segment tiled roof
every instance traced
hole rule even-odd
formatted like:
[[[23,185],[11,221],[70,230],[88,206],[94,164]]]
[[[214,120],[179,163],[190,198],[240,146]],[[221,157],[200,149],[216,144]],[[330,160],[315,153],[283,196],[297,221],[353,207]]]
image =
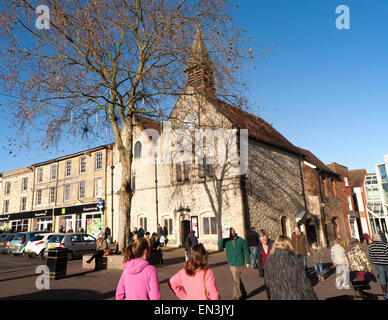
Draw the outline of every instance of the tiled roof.
[[[366,177],[367,173],[365,169],[359,169],[357,170],[350,170],[349,173],[349,182],[352,187],[362,187],[364,183],[365,175]]]

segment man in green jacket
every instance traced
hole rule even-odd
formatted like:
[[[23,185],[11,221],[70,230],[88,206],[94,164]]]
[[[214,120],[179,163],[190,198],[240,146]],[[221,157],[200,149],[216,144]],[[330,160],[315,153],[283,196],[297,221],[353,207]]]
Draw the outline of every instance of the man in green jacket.
[[[241,274],[243,270],[244,264],[244,257],[245,259],[245,263],[248,269],[249,268],[250,262],[250,253],[247,245],[245,240],[237,236],[234,228],[230,228],[230,238],[221,238],[218,243],[219,250],[220,249],[226,248],[226,258],[231,270],[234,282],[234,291],[232,300],[239,300],[247,298],[247,293],[241,280]]]

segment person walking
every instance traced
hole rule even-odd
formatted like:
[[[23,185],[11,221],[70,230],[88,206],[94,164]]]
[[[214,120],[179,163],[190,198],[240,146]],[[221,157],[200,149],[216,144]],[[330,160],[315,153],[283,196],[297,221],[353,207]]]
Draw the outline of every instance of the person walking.
[[[150,240],[150,232],[147,231],[145,234],[145,238],[149,244],[150,248],[151,247]]]
[[[234,284],[234,291],[232,300],[241,300],[247,298],[247,293],[241,280],[241,274],[243,270],[244,264],[244,259],[247,269],[250,265],[250,254],[245,240],[239,237],[236,233],[234,228],[230,228],[230,234],[229,238],[221,238],[218,243],[219,249],[226,249],[226,257],[232,273]]]
[[[160,239],[161,236],[163,231],[161,225],[159,224],[157,224],[157,234]]]
[[[257,268],[256,263],[258,251],[259,241],[259,237],[256,231],[255,232],[255,228],[251,228],[250,232],[247,235],[247,241],[248,245],[251,255],[251,268]]]
[[[111,231],[109,227],[107,226],[106,225],[105,232],[105,238],[108,244],[109,247],[111,244]]]
[[[336,268],[336,288],[340,290],[343,289],[350,289],[349,278],[349,262],[344,248],[340,245],[341,241],[338,238],[334,240],[334,244],[331,250],[331,259],[333,263]]]
[[[213,272],[209,269],[208,262],[208,255],[203,245],[201,244],[194,244],[189,250],[188,259],[186,262],[185,267],[172,277],[170,279],[168,283],[171,289],[180,300],[220,300],[220,295],[217,289]]]
[[[365,273],[366,271],[371,272],[372,270],[371,266],[368,259],[366,255],[361,249],[357,240],[355,240],[355,239],[351,241],[351,251],[347,253],[350,267],[351,270],[356,273],[356,280],[359,281],[365,281]]]
[[[138,233],[139,238],[140,238],[144,237],[145,233],[144,229],[141,227],[140,226]]]
[[[99,232],[97,235],[97,238],[103,238],[104,240],[105,236],[105,235],[101,228],[100,227]]]
[[[160,300],[160,290],[157,272],[155,267],[149,264],[147,258],[150,252],[150,248],[146,239],[141,238],[131,244],[126,248],[124,258],[124,269],[120,278],[116,291],[116,300]]]
[[[274,243],[270,254],[266,261],[266,267],[264,275],[264,282],[269,291],[270,300],[318,300],[304,269],[303,261],[295,255],[292,244],[291,239],[281,234]]]
[[[265,233],[261,233],[260,232],[259,237],[260,242],[258,246],[258,253],[257,257],[259,272],[259,277],[263,278],[264,276],[265,270],[265,264],[268,257],[269,256],[273,246],[274,241],[269,239],[267,235]]]
[[[313,242],[312,244],[311,253],[313,260],[314,264],[314,268],[318,277],[319,281],[323,281],[325,280],[323,271],[323,267],[324,251],[322,247],[317,243],[319,242]]]
[[[307,255],[310,256],[310,251],[307,236],[302,232],[301,232],[299,227],[298,226],[294,228],[294,232],[292,235],[292,244],[296,254],[298,258],[300,258],[303,262],[306,271],[307,273]]]
[[[59,230],[59,233],[65,233],[64,228],[62,225]]]
[[[380,236],[381,241],[385,244],[387,244],[387,238],[385,234],[381,229],[378,233]]]
[[[185,261],[188,261],[188,257],[190,248],[193,246],[198,244],[198,241],[194,234],[195,234],[195,231],[193,230],[191,230],[185,241],[184,245],[185,251]]]
[[[384,294],[387,294],[388,270],[388,245],[383,242],[379,234],[375,234],[373,237],[373,242],[370,244],[368,249],[371,262],[376,268],[378,273],[378,277],[381,288]]]

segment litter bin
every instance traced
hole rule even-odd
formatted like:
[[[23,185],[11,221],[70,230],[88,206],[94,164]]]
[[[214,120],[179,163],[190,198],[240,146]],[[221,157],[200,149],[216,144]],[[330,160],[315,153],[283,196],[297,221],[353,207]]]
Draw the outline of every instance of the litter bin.
[[[50,273],[50,279],[56,280],[58,279],[65,278],[66,276],[67,265],[68,249],[66,248],[56,247],[58,248],[53,248],[48,250],[47,263]]]

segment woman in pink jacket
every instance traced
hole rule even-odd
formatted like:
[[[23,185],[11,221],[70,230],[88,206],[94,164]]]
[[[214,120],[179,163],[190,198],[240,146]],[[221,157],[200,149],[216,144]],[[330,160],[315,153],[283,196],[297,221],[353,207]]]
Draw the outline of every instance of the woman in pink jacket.
[[[116,300],[160,300],[160,288],[156,268],[148,263],[147,258],[149,254],[150,250],[149,244],[145,238],[140,238],[128,246],[125,252],[124,259],[124,270],[119,281],[116,292]]]
[[[169,286],[177,297],[182,300],[219,300],[219,293],[217,289],[213,272],[208,267],[208,258],[206,250],[202,244],[198,244],[191,247],[189,251],[189,255],[185,267],[172,277],[169,281]],[[185,289],[183,291],[181,287]]]

